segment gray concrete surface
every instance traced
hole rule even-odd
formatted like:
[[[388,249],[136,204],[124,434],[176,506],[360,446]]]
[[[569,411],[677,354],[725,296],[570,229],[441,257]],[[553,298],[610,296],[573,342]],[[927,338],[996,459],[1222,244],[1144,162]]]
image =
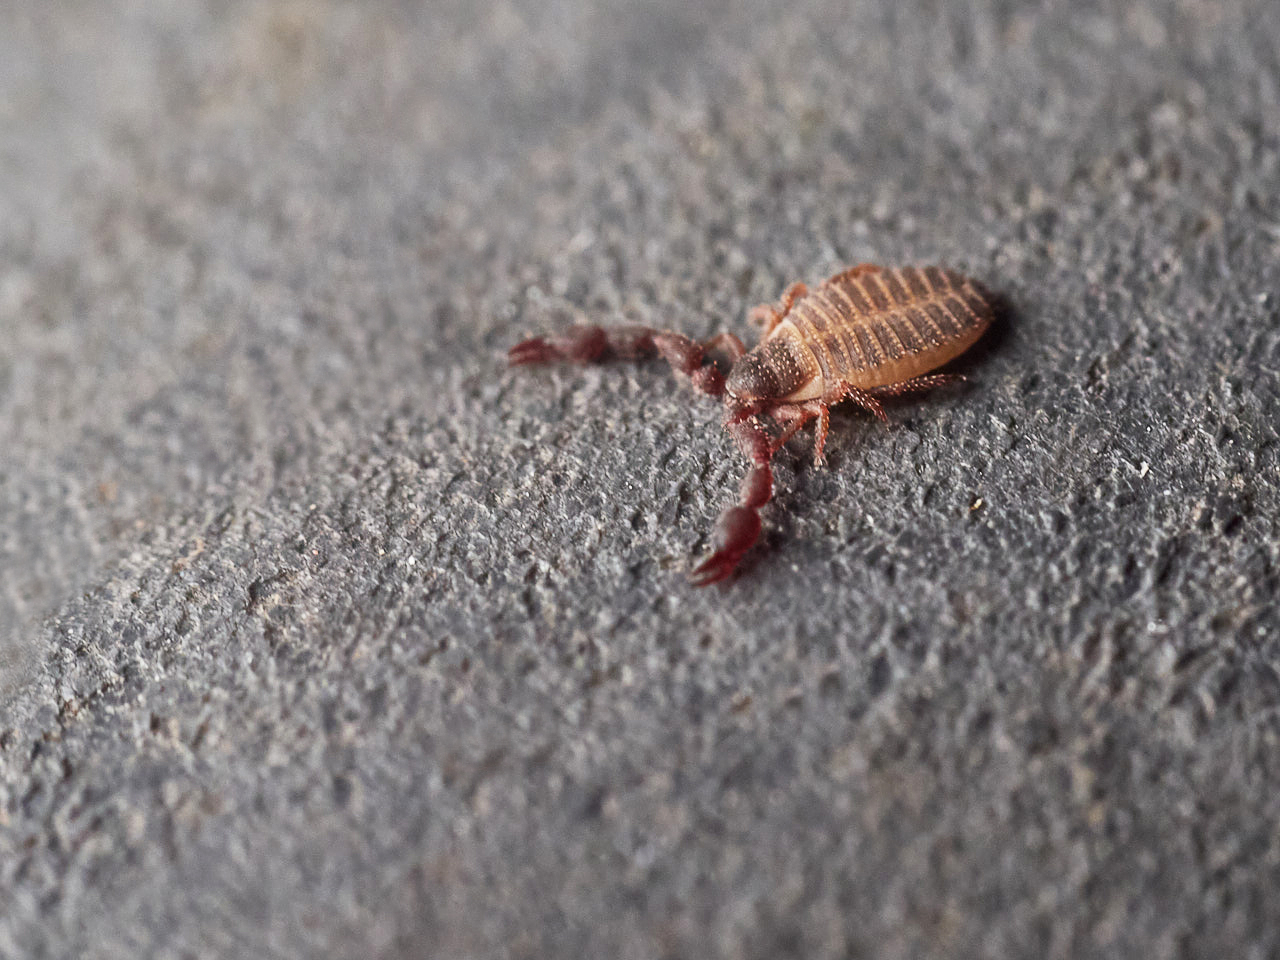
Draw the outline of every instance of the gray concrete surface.
[[[1097,3],[594,0],[38,4],[8,4],[0,58],[0,957],[877,957],[1270,957],[1280,954],[1280,525],[1280,6],[1268,0]],[[814,470],[802,443],[783,458],[763,543],[728,588],[694,592],[681,581],[743,471],[716,411],[658,364],[506,372],[500,354],[517,338],[586,317],[640,319],[706,337],[799,280],[862,261],[947,263],[975,275],[1009,302],[1004,322],[963,364],[972,385],[893,409],[888,427],[849,412],[834,417],[830,470]]]

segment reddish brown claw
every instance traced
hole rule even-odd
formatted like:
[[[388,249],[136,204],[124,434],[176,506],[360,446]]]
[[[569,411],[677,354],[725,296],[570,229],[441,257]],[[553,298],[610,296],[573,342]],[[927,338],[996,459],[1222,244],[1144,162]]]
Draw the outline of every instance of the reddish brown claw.
[[[591,363],[612,358],[637,358],[657,353],[679,372],[689,377],[696,388],[715,398],[724,394],[724,374],[706,359],[704,347],[682,334],[633,325],[604,328],[592,325],[578,325],[551,336],[530,338],[515,345],[507,352],[510,366],[539,364],[557,361]],[[707,342],[736,356],[742,352],[742,343],[730,334],[722,334]]]
[[[733,573],[742,557],[755,544],[761,530],[761,522],[757,508],[743,506],[735,506],[724,511],[716,523],[712,540],[715,551],[710,557],[691,572],[689,578],[693,586],[706,586],[725,579]]]
[[[608,346],[608,338],[604,328],[592,325],[581,325],[568,328],[560,334],[549,337],[535,337],[517,344],[508,353],[509,361],[512,366],[548,362],[552,360],[565,360],[586,363],[599,359]]]
[[[515,366],[548,362],[554,357],[544,337],[535,337],[517,344],[508,351],[509,366]]]

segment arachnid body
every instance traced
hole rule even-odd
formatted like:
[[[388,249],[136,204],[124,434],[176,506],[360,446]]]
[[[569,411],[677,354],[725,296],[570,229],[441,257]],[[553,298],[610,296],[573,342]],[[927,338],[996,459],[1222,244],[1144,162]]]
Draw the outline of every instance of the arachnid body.
[[[805,424],[816,419],[815,460],[823,464],[830,406],[847,398],[885,421],[880,399],[919,392],[960,377],[927,373],[960,355],[977,340],[993,319],[991,298],[972,280],[936,266],[887,269],[865,263],[835,275],[811,291],[800,282],[789,287],[778,306],[755,307],[750,316],[764,325],[760,343],[749,352],[735,335],[725,332],[701,344],[679,333],[634,326],[574,326],[560,335],[527,339],[509,351],[512,366],[562,360],[593,362],[614,357],[641,357],[656,351],[707,395],[724,398],[727,427],[753,465],[742,483],[739,503],[721,513],[713,535],[713,554],[689,574],[699,587],[727,578],[759,536],[761,525],[759,510],[773,495],[772,459],[780,447]],[[705,358],[707,350],[724,350],[734,361],[727,378]],[[771,418],[779,427],[776,436],[765,429],[761,417]]]

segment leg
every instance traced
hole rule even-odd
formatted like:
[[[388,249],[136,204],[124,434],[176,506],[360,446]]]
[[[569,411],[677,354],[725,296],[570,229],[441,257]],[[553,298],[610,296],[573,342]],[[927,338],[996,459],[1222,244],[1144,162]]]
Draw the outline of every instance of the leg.
[[[515,366],[565,360],[583,363],[591,363],[613,358],[638,358],[658,353],[678,371],[687,375],[698,389],[714,397],[720,397],[724,391],[724,376],[716,366],[705,364],[704,348],[682,334],[636,326],[601,327],[592,325],[573,326],[555,336],[531,338],[515,345],[508,353],[510,365]],[[708,345],[720,346],[727,343],[729,351],[746,351],[740,341],[731,334],[722,334],[708,341]]]
[[[829,429],[829,405],[820,399],[795,405],[797,412],[795,419],[787,426],[780,438],[779,445],[791,436],[800,428],[812,419],[817,419],[818,423],[815,429],[814,464],[819,467],[825,466],[825,456],[824,452],[825,442]]]
[[[783,430],[774,443],[774,452],[779,449],[797,432],[813,419],[824,417],[825,407],[820,401],[809,401],[800,403],[779,405],[771,410],[770,414]]]
[[[821,467],[826,465],[825,454],[825,442],[829,428],[829,408],[822,404],[819,415],[819,423],[815,430],[814,460],[815,466]]]
[[[829,407],[845,399],[851,399],[882,421],[887,422],[887,417],[882,406],[871,392],[860,389],[841,381],[819,399],[793,405],[794,413],[787,413],[783,416],[790,421],[784,430],[783,441],[811,419],[819,419],[815,431],[814,460],[816,467],[825,465],[825,442],[829,429]],[[778,408],[779,413],[786,408]]]
[[[731,361],[735,361],[747,352],[746,347],[736,335],[730,332],[721,332],[701,344],[704,351],[721,350],[729,357]]]
[[[739,503],[723,511],[716,523],[712,538],[713,554],[688,574],[693,586],[706,586],[730,577],[743,556],[755,544],[761,529],[759,511],[772,497],[773,481],[771,462],[776,446],[757,419],[753,417],[727,426],[753,464],[741,485]]]
[[[776,308],[768,304],[755,307],[748,314],[749,321],[763,325],[762,336],[767,336],[780,323],[786,318],[796,300],[808,294],[807,286],[801,282],[796,282],[785,291],[780,306]]]
[[[882,421],[887,423],[887,415],[879,402],[879,398],[900,396],[924,391],[948,383],[965,381],[963,376],[952,374],[940,374],[920,377],[900,383],[864,390],[841,383],[820,400],[795,405],[795,409],[800,412],[799,416],[788,414],[788,418],[796,416],[786,427],[779,446],[810,419],[817,417],[819,422],[815,432],[815,465],[825,464],[824,448],[829,426],[829,406],[844,399],[850,399]],[[780,407],[774,416],[785,408]]]
[[[878,394],[855,387],[841,380],[822,397],[820,402],[828,407],[845,399],[853,401],[883,422],[887,422],[888,418],[882,406],[877,399]]]
[[[964,382],[966,377],[956,374],[935,374],[914,378],[900,383],[887,385],[870,389],[866,392],[875,398],[903,396],[925,391],[949,383]]]
[[[824,447],[829,428],[829,407],[847,398],[853,400],[881,420],[887,422],[887,416],[873,391],[865,391],[840,382],[821,398],[793,404],[780,405],[769,411],[782,428],[782,432],[775,444],[774,450],[779,448],[810,420],[817,419],[818,424],[815,430],[814,461],[816,466],[823,466],[825,462]]]
[[[815,410],[784,434],[788,437],[805,422],[816,415],[820,420],[815,432],[815,464],[820,466],[825,464],[824,448],[829,426],[829,406],[843,399],[850,399],[885,423],[888,418],[878,398],[900,396],[928,390],[943,384],[964,381],[964,376],[952,374],[940,374],[914,378],[904,382],[864,390],[841,383],[819,401],[810,401],[797,407],[804,409],[812,406]]]

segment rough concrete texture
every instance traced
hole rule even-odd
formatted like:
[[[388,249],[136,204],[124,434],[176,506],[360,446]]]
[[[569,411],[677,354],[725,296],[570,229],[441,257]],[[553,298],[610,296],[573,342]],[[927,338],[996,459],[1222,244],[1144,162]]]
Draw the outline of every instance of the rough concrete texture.
[[[0,957],[611,957],[1270,957],[1280,954],[1280,436],[1280,6],[1270,0],[1149,0],[1145,2],[544,0],[45,4],[20,0],[0,33],[0,647]],[[785,287],[860,261],[952,264],[1008,300],[1003,323],[961,363],[971,385],[893,408],[887,427],[851,411],[834,416],[829,470],[814,470],[803,442],[784,454],[763,542],[732,585],[697,592],[681,580],[744,471],[714,407],[657,364],[505,371],[501,352],[519,338],[585,317],[639,320],[709,337]]]

